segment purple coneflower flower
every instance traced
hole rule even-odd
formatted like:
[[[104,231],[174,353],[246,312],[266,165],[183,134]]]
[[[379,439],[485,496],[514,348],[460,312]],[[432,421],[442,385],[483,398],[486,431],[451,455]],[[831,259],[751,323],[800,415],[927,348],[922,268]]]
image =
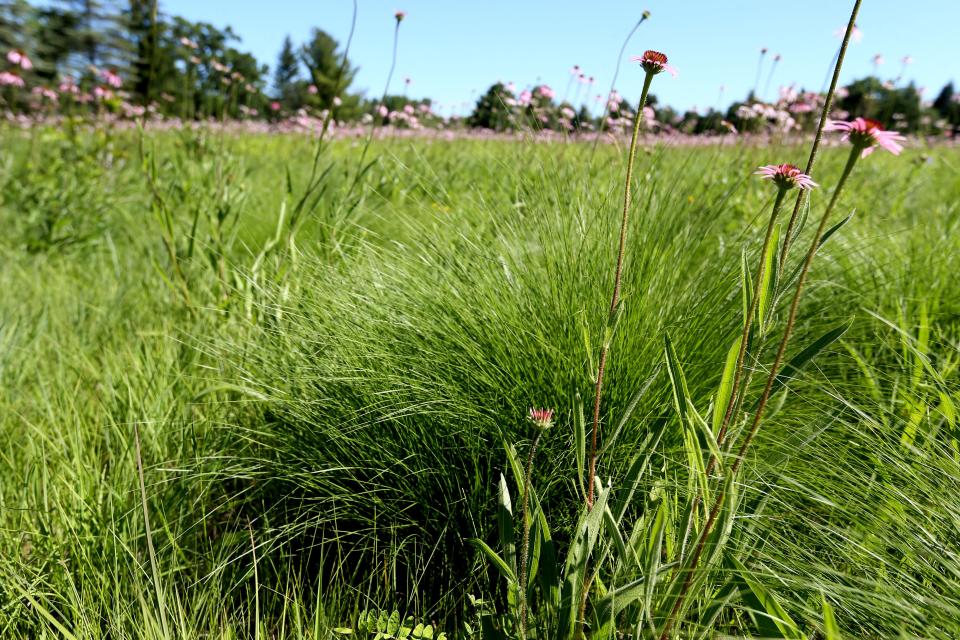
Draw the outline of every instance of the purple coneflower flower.
[[[767,179],[773,181],[780,189],[788,189],[796,187],[802,190],[815,188],[819,185],[813,181],[809,175],[802,173],[800,169],[794,165],[790,164],[782,164],[778,165],[769,165],[760,167],[753,175],[760,175],[762,179]]]
[[[547,430],[552,426],[553,410],[551,409],[544,409],[530,408],[528,416],[538,430]]]
[[[398,23],[402,21],[405,17],[406,16],[406,12],[401,10],[399,10],[395,12],[395,18]]]
[[[878,147],[882,147],[894,155],[899,155],[904,147],[898,142],[906,139],[902,135],[894,131],[884,130],[881,124],[875,120],[858,117],[851,121],[829,121],[826,130],[845,132],[841,139],[850,141],[855,147],[862,148],[861,158],[869,155]]]
[[[652,50],[646,50],[642,56],[633,56],[630,61],[639,62],[645,71],[652,74],[657,74],[666,71],[676,78],[677,72],[675,68],[667,64],[668,60],[667,56],[660,52]]]
[[[25,86],[24,80],[18,75],[11,72],[4,71],[0,73],[0,86],[11,86],[21,88]]]
[[[8,52],[6,56],[7,60],[12,64],[20,67],[25,70],[29,70],[33,68],[32,60],[22,51],[17,49],[13,49]]]

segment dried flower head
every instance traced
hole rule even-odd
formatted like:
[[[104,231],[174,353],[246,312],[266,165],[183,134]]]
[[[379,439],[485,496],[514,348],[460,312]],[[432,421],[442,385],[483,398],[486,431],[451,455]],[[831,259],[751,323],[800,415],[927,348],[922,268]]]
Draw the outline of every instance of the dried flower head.
[[[677,73],[676,69],[667,64],[668,60],[667,56],[660,52],[652,50],[646,50],[642,56],[633,56],[630,61],[638,62],[646,72],[654,75],[666,71],[676,78]]]
[[[406,17],[406,12],[401,10],[399,10],[395,12],[395,18],[398,24],[399,23]]]

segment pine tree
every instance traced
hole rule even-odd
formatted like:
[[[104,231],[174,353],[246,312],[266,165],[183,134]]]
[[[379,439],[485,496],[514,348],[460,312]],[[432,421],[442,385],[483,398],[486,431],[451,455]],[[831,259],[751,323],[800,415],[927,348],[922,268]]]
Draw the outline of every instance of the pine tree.
[[[294,50],[293,43],[288,35],[284,40],[278,59],[276,68],[274,72],[274,95],[287,109],[297,109],[301,104],[300,91],[296,84],[299,78],[299,61]]]
[[[341,97],[353,81],[356,71],[338,50],[339,44],[332,36],[320,29],[314,28],[310,41],[301,47],[300,58],[309,71],[313,85],[317,87],[316,97],[319,104],[323,107],[328,107],[332,102],[334,97]]]

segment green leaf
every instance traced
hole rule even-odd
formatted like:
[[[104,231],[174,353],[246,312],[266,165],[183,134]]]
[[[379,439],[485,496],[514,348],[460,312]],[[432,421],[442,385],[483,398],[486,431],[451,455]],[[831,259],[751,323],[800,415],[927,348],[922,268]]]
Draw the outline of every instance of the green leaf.
[[[834,328],[828,331],[796,355],[785,365],[777,376],[771,389],[771,396],[776,393],[786,385],[788,381],[795,378],[811,360],[827,347],[838,339],[850,328],[851,324],[846,324]]]
[[[825,640],[841,640],[842,637],[835,616],[833,609],[823,594],[821,594],[824,623],[824,634]]]
[[[793,640],[803,640],[805,636],[773,594],[757,581],[753,579],[752,575],[741,562],[731,555],[728,559],[747,588],[743,593],[747,605],[753,608],[757,624],[759,635],[766,638],[785,638]]]
[[[682,424],[687,423],[687,409],[689,405],[689,393],[686,381],[681,368],[671,339],[668,333],[664,335],[665,348],[665,357],[667,365],[667,371],[671,385],[674,407]]]
[[[758,293],[757,321],[761,336],[765,333],[768,314],[771,306],[771,302],[774,298],[776,289],[776,267],[775,262],[779,243],[780,225],[776,224],[773,228],[770,241],[763,259],[763,279],[759,284]]]
[[[733,380],[735,376],[736,365],[742,340],[742,336],[738,336],[728,351],[723,372],[718,389],[714,406],[712,421],[713,433],[718,434],[721,427],[727,406],[733,392]]]
[[[468,541],[479,549],[495,565],[502,575],[506,578],[508,582],[516,582],[516,577],[515,573],[509,565],[485,542],[477,538],[473,538]]]
[[[509,491],[505,477],[500,473],[498,507],[498,521],[500,540],[503,551],[504,559],[514,575],[516,574],[516,555],[514,525],[514,519]]]
[[[577,475],[581,495],[585,500],[586,494],[585,483],[584,479],[586,460],[586,423],[583,404],[579,391],[576,395],[576,406],[574,432],[575,442],[576,465]]]

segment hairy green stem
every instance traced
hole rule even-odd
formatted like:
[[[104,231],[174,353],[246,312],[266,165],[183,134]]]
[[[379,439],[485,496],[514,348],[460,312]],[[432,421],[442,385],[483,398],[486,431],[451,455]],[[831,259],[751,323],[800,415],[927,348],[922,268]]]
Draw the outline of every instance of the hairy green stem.
[[[533,461],[542,433],[539,430],[531,445],[528,457],[524,482],[524,488],[521,515],[523,522],[523,539],[521,549],[521,561],[518,591],[520,599],[520,630],[522,639],[526,640],[528,606],[527,601],[528,560],[529,552],[530,522],[527,516],[529,501],[529,496],[532,486],[532,477]]]
[[[818,248],[829,217],[862,149],[854,146],[828,206],[823,215],[805,259],[791,305],[788,319],[774,363],[770,370],[764,390],[752,423],[729,472],[733,477],[738,473],[745,455],[760,426],[763,414],[775,381],[794,327],[799,302],[809,269]],[[726,485],[721,485],[691,557],[690,562],[677,597],[666,619],[659,640],[668,640],[672,628],[689,592],[700,559],[726,497]],[[834,77],[838,78],[862,0],[855,0],[846,31],[836,59]],[[831,101],[829,97],[825,102],[818,134],[822,134],[823,123],[828,116]]]
[[[637,142],[644,109],[654,73],[647,71],[643,86],[635,119],[627,163],[624,194],[624,202],[620,232],[618,254],[614,277],[614,287],[607,322],[608,329],[615,316],[620,299],[621,286],[631,199],[631,183]],[[593,422],[587,489],[587,506],[592,509],[594,494],[594,480],[596,473],[597,450],[600,425],[600,410],[603,379],[610,345],[611,337],[605,333],[599,359],[594,397]]]

